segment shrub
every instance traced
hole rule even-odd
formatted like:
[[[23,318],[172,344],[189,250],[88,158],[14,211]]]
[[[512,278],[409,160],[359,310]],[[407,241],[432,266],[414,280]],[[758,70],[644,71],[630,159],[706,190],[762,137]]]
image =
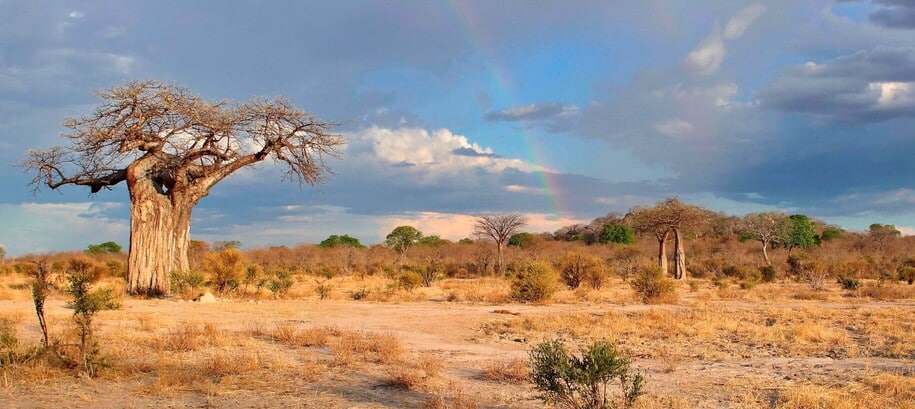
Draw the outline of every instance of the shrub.
[[[860,281],[856,278],[852,277],[839,277],[837,280],[838,282],[844,290],[854,290],[858,289],[861,285]]]
[[[559,276],[550,264],[540,261],[535,262],[528,262],[518,268],[513,278],[511,286],[511,295],[512,299],[522,302],[530,302],[543,301],[548,299],[557,291]]]
[[[327,282],[319,282],[316,287],[316,291],[318,295],[320,300],[322,300],[326,299],[329,295],[332,288],[332,287],[327,284],[325,283]]]
[[[91,292],[91,285],[97,279],[91,273],[85,270],[71,270],[67,278],[69,283],[68,293],[72,296],[71,306],[73,310],[73,317],[79,339],[79,355],[77,363],[80,371],[91,377],[95,376],[99,367],[105,364],[100,356],[98,344],[94,337],[93,319],[98,312],[106,309],[119,308],[120,304],[113,297],[114,293],[109,289],[103,289]]]
[[[908,282],[906,284],[912,285],[915,281],[915,267],[908,266],[900,268],[899,280]]]
[[[759,268],[760,275],[761,277],[761,281],[765,283],[769,283],[775,281],[777,275],[777,271],[774,266],[768,265]]]
[[[655,266],[641,268],[638,274],[630,283],[630,284],[643,303],[650,304],[675,302],[677,298],[675,284],[672,280],[666,277],[659,267]]]
[[[206,280],[203,273],[194,270],[185,272],[179,271],[172,271],[170,274],[170,284],[171,292],[180,298],[187,299],[194,298],[202,287],[204,286]]]
[[[586,255],[579,252],[571,252],[566,254],[560,263],[561,276],[564,282],[571,288],[578,288],[582,282],[586,282],[596,289],[600,288],[603,282],[604,270],[603,261],[599,258]]]
[[[561,341],[555,340],[541,343],[530,352],[531,379],[544,401],[565,408],[582,408],[605,409],[632,406],[636,398],[644,393],[644,378],[638,373],[632,374],[629,359],[622,357],[612,344],[602,341],[596,341],[577,356],[568,353]]]
[[[238,249],[230,247],[221,251],[207,254],[203,260],[204,270],[210,273],[212,277],[211,280],[216,290],[220,293],[225,293],[236,289],[239,285],[245,267],[243,261],[243,255]]]
[[[742,265],[731,265],[724,267],[721,271],[725,276],[735,278],[742,280],[746,279],[750,273],[750,270],[746,267]]]
[[[521,232],[513,235],[509,238],[508,245],[518,247],[524,249],[531,247],[534,243],[534,238],[533,234],[525,232]]]
[[[351,292],[351,297],[352,299],[357,301],[365,299],[370,295],[371,291],[365,288],[359,289],[361,290]]]
[[[402,272],[398,279],[398,283],[401,288],[409,292],[411,292],[417,287],[422,284],[423,279],[421,275],[416,272],[411,270],[407,270]]]
[[[274,294],[275,298],[280,298],[286,294],[292,286],[293,283],[292,278],[292,274],[287,270],[279,270],[274,273],[272,279],[267,283],[267,288]]]

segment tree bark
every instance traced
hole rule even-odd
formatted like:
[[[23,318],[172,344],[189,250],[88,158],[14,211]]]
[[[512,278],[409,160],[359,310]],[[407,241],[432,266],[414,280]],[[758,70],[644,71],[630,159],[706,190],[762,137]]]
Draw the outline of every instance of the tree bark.
[[[130,242],[128,257],[128,293],[135,295],[152,296],[168,295],[170,290],[170,272],[175,271],[186,271],[190,268],[187,252],[189,244],[189,234],[191,213],[196,201],[176,192],[163,192],[148,176],[153,161],[145,161],[141,159],[135,162],[128,169],[127,181],[131,202],[131,219]]]
[[[678,280],[684,279],[686,274],[685,263],[685,259],[684,240],[679,229],[674,229],[675,247],[675,257],[674,255],[675,265],[674,278]]]
[[[762,250],[765,262],[767,263],[767,265],[771,266],[772,264],[768,255],[767,250],[768,242],[763,240],[762,245]]]
[[[503,254],[504,246],[504,242],[500,242],[498,243],[497,244],[498,254],[498,258],[497,262],[498,264],[496,268],[496,276],[500,276],[503,272],[504,266],[504,261]]]
[[[657,236],[659,243],[659,249],[658,260],[660,268],[664,274],[668,274],[668,262],[666,254],[666,241],[670,232],[665,232],[662,234],[658,234]]]

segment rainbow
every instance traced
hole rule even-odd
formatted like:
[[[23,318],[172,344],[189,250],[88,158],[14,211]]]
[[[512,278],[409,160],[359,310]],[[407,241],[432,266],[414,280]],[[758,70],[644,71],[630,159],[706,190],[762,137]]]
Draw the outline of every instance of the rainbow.
[[[472,9],[462,0],[444,0],[447,9],[463,32],[463,36],[468,46],[479,54],[482,58],[484,66],[494,83],[494,88],[497,97],[509,101],[510,105],[515,106],[523,103],[515,97],[514,84],[509,75],[499,64],[494,55],[492,48],[484,30],[480,29],[476,16]],[[568,209],[564,204],[562,198],[564,197],[559,179],[559,174],[551,169],[544,154],[545,147],[534,137],[526,129],[522,128],[522,138],[525,144],[526,160],[538,166],[540,170],[534,172],[540,186],[546,194],[546,202],[548,209],[560,219],[571,218]]]

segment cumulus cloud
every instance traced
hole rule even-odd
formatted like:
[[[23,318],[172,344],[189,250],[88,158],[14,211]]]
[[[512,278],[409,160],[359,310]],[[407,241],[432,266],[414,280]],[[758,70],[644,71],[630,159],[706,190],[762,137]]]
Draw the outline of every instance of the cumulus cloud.
[[[755,20],[765,13],[767,7],[757,3],[749,6],[739,11],[728,20],[723,31],[721,29],[717,20],[713,25],[712,32],[687,54],[683,61],[684,65],[689,72],[698,75],[711,75],[718,71],[727,53],[724,40],[733,40],[742,36]]]
[[[759,97],[764,105],[777,110],[813,114],[837,120],[852,121],[882,121],[898,117],[915,116],[915,48],[877,47],[818,63],[813,61],[787,69],[783,75],[760,92]]]

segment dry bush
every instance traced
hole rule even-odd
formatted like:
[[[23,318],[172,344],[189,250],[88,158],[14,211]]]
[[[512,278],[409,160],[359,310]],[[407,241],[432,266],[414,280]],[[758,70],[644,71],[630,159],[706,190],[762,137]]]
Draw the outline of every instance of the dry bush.
[[[858,296],[872,298],[886,301],[910,299],[915,299],[915,287],[911,287],[907,285],[901,285],[894,283],[878,282],[876,283],[866,283],[857,290]]]
[[[529,381],[529,368],[527,362],[521,359],[516,358],[506,362],[502,361],[492,361],[487,363],[483,369],[483,379],[494,382],[513,384],[520,384]]]
[[[411,359],[397,362],[393,362],[386,368],[387,378],[385,383],[389,386],[404,389],[413,389],[427,384],[428,380],[438,377],[444,366],[443,360],[437,356],[428,354],[424,354],[417,357],[412,357]]]
[[[559,279],[559,275],[549,263],[541,261],[532,261],[526,263],[516,271],[511,284],[511,295],[512,299],[522,302],[540,302],[548,300],[558,289]]]
[[[163,349],[167,351],[180,352],[189,352],[213,346],[219,346],[224,344],[224,335],[213,323],[207,323],[203,324],[199,323],[184,322],[171,330],[159,339],[160,344]]]
[[[355,356],[361,356],[361,362],[366,362],[386,364],[396,363],[400,360],[404,352],[404,348],[398,339],[392,335],[386,334],[378,334],[350,331],[342,331],[330,341],[329,346],[337,364],[345,366],[354,363]]]
[[[669,304],[676,303],[678,299],[675,282],[665,276],[658,266],[647,266],[641,268],[637,276],[631,280],[630,284],[634,290],[645,304]]]
[[[479,406],[475,397],[471,394],[466,393],[460,388],[452,387],[445,390],[437,391],[423,403],[422,409],[477,409]]]
[[[237,375],[258,370],[260,366],[258,355],[251,353],[243,353],[239,354],[238,352],[221,350],[209,354],[204,358],[200,368],[201,373],[209,377],[218,379],[228,376]]]

